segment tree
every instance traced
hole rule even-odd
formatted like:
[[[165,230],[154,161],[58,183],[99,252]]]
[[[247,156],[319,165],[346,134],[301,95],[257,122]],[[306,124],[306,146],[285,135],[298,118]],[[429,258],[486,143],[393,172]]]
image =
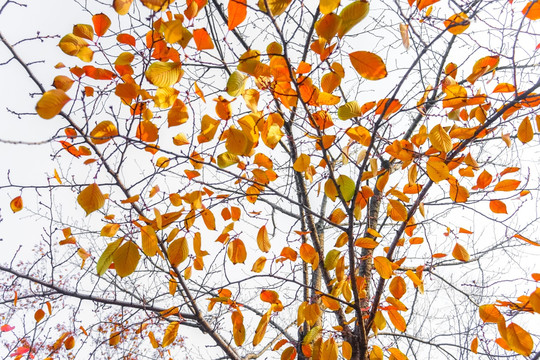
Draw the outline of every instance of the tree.
[[[534,127],[540,127],[538,79],[540,2],[451,1],[423,0],[390,3],[266,0],[260,2],[204,0],[115,0],[110,3],[80,1],[77,14],[87,19],[71,28],[70,17],[62,18],[63,34],[20,37],[3,28],[1,71],[17,75],[31,101],[7,104],[7,114],[27,129],[46,125],[47,140],[3,139],[1,145],[10,151],[52,151],[46,177],[38,175],[24,162],[8,169],[1,196],[10,200],[11,212],[4,209],[4,242],[20,243],[14,229],[33,233],[33,252],[19,251],[2,263],[2,340],[9,358],[71,358],[163,358],[400,359],[501,357],[519,354],[539,359],[536,319],[540,310],[540,274],[533,269],[540,244],[532,238],[537,229],[538,175]],[[0,8],[3,20],[28,11],[24,3],[7,0]]]

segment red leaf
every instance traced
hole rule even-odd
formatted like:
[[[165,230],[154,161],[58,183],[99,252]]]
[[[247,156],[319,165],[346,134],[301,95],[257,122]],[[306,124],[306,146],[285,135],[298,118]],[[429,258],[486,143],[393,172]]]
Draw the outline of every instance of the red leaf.
[[[93,16],[92,19],[96,35],[99,37],[103,36],[110,26],[111,22],[110,20],[105,14],[101,13]]]

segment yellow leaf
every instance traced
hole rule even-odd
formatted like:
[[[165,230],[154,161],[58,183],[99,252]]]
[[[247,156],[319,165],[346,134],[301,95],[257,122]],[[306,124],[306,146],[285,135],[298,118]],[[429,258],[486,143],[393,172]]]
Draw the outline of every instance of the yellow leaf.
[[[140,257],[139,251],[137,245],[130,240],[123,245],[118,248],[112,255],[115,267],[117,274],[121,277],[125,277],[129,275],[134,272],[138,264]]]
[[[234,71],[230,76],[227,82],[226,89],[227,94],[233,97],[239,96],[244,90],[245,84],[248,77],[244,75],[238,71]],[[234,2],[238,0],[236,0],[231,0],[231,2]]]
[[[357,51],[349,54],[350,60],[352,64],[355,69],[360,75],[366,79],[371,80],[378,80],[386,77],[387,75],[386,67],[382,59],[377,55],[370,52],[362,51]]]
[[[378,256],[373,259],[374,266],[376,270],[383,279],[390,279],[393,273],[392,264],[392,262],[385,257],[382,256]]]
[[[427,173],[431,180],[437,183],[443,180],[448,179],[450,175],[448,166],[442,161],[435,160],[435,158],[430,158],[426,164]]]
[[[327,42],[330,42],[332,38],[336,35],[342,22],[341,16],[331,12],[325,15],[319,20],[315,23],[315,29],[319,38]],[[338,86],[341,79],[337,74],[332,72],[324,76],[329,75],[334,74],[337,78],[333,80],[338,82]],[[324,81],[324,77],[321,81],[321,86]]]
[[[175,1],[176,0],[141,0],[142,4],[150,9],[154,11],[162,11],[166,9],[169,5]]]
[[[158,249],[158,239],[156,234],[152,226],[148,225],[142,227],[141,230],[142,247],[143,251],[147,256],[152,257],[157,253]]]
[[[10,205],[11,210],[15,213],[23,209],[23,201],[21,196],[18,196],[11,200]]]
[[[531,336],[528,332],[523,329],[518,325],[514,323],[510,323],[506,330],[506,334],[507,342],[511,349],[515,352],[524,356],[529,356],[532,352],[534,344]]]
[[[263,225],[259,230],[257,236],[257,244],[260,250],[264,252],[269,252],[271,248],[271,246],[268,235],[267,229],[265,225]]]
[[[324,261],[324,265],[325,269],[329,270],[329,271],[334,269],[337,265],[341,253],[340,251],[336,249],[331,249],[327,254]]]
[[[133,0],[114,0],[113,5],[113,7],[118,14],[120,15],[124,15],[128,13]]]
[[[116,234],[120,227],[120,224],[116,224],[115,223],[111,224],[108,224],[103,227],[100,233],[100,236],[107,237],[114,237],[115,233]]]
[[[382,360],[384,359],[384,355],[382,349],[379,347],[375,345],[373,345],[373,347],[369,355],[369,360]]]
[[[251,271],[255,272],[256,273],[260,273],[264,268],[265,264],[267,260],[265,257],[259,257],[254,263]]]
[[[377,311],[374,318],[374,323],[378,330],[383,330],[386,326],[386,320],[384,317],[384,316],[381,311]]]
[[[519,186],[520,182],[519,180],[509,179],[505,180],[503,180],[496,184],[494,188],[494,191],[511,191],[515,190]]]
[[[342,9],[339,15],[342,21],[340,27],[339,25],[338,34],[339,38],[341,38],[352,29],[352,28],[366,17],[369,11],[369,3],[366,1],[354,1]]]
[[[360,248],[373,249],[375,248],[380,244],[374,240],[370,238],[362,237],[363,238],[358,238],[355,242],[355,246],[362,247]]]
[[[231,320],[233,325],[233,335],[234,341],[237,346],[241,346],[244,343],[245,339],[245,328],[243,322],[243,316],[239,310],[232,312],[231,316]]]
[[[97,144],[102,144],[107,142],[113,137],[118,135],[118,131],[115,125],[110,121],[102,121],[92,130],[90,134],[92,143]]]
[[[235,239],[230,242],[227,249],[227,254],[230,260],[233,264],[242,263],[244,263],[247,257],[247,254],[245,246],[242,240],[238,239]]]
[[[257,346],[260,343],[264,336],[266,331],[267,326],[269,322],[271,313],[271,309],[262,316],[260,321],[256,329],[254,338],[253,339],[253,346]]]
[[[177,83],[183,75],[183,71],[181,68],[181,64],[177,62],[166,62],[158,61],[152,63],[148,68],[145,73],[147,80],[154,85],[160,87],[170,87]]]
[[[339,6],[340,2],[340,0],[320,0],[319,7],[320,12],[323,14],[328,14],[332,12]]]
[[[240,161],[237,155],[229,153],[230,152],[226,152],[219,155],[218,155],[217,159],[217,163],[220,168],[225,168],[232,165],[237,163]]]
[[[228,136],[226,141],[225,146],[228,152],[235,155],[248,155],[251,150],[253,143],[250,142],[244,133],[244,132],[238,129],[231,127],[228,132]]]
[[[57,115],[61,112],[63,107],[67,102],[71,100],[65,93],[62,89],[54,89],[48,91],[44,93],[38,102],[36,106],[36,110],[39,116],[44,119],[50,119]]]
[[[105,201],[105,196],[101,192],[98,185],[95,183],[91,184],[81,191],[77,198],[77,201],[81,207],[86,211],[86,216],[95,211],[100,209],[104,205]]]
[[[182,262],[186,260],[189,254],[189,250],[187,242],[185,238],[182,238],[175,240],[170,244],[167,252],[168,256],[171,266],[175,267],[182,263]]]
[[[76,56],[83,48],[87,48],[88,44],[85,40],[80,37],[73,34],[66,34],[60,41],[58,45],[63,52],[68,55],[72,56]]]
[[[346,103],[338,108],[338,118],[342,120],[347,120],[354,117],[358,117],[362,115],[361,107],[360,106],[357,101],[352,101]]]
[[[524,118],[519,126],[517,136],[520,141],[525,144],[526,143],[530,142],[533,138],[534,134],[534,132],[533,128],[529,119],[529,117],[525,117],[527,118]]]
[[[431,130],[429,134],[429,138],[431,142],[433,147],[439,151],[447,153],[452,150],[452,142],[450,136],[440,124],[438,124]]]
[[[214,230],[216,229],[215,222],[215,218],[212,212],[208,209],[203,209],[201,213],[201,215],[206,226],[208,230]]]
[[[118,248],[121,244],[123,240],[121,237],[120,239],[108,244],[107,247],[100,257],[97,263],[96,268],[98,276],[102,276],[107,270],[113,261],[113,254]]]
[[[298,172],[303,172],[309,167],[310,163],[310,158],[308,155],[304,154],[300,154],[300,155],[296,160],[293,165],[293,169]]]
[[[259,0],[258,5],[260,10],[266,13],[267,12],[265,3],[268,4],[269,9],[271,14],[274,16],[278,16],[282,14],[286,9],[291,2],[293,0]]]
[[[114,332],[110,335],[108,343],[110,347],[115,346],[120,343],[121,339],[122,339],[121,334],[121,332]]]
[[[172,344],[176,339],[180,323],[175,321],[169,324],[166,329],[164,335],[162,343],[162,347],[164,348]]]

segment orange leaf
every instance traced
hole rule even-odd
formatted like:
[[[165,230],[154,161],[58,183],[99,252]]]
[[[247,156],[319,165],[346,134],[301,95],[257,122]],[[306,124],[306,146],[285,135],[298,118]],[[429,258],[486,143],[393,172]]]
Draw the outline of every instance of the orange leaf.
[[[493,213],[503,214],[507,214],[507,208],[505,203],[499,200],[491,200],[489,205],[490,209]]]
[[[497,85],[493,91],[493,93],[503,93],[514,92],[516,89],[514,85],[507,83],[501,83]]]
[[[255,346],[259,344],[264,336],[266,331],[267,326],[269,322],[271,313],[271,310],[267,312],[262,316],[260,321],[255,332],[255,335],[253,339],[253,346]]]
[[[470,257],[470,256],[465,248],[461,245],[457,243],[456,244],[453,250],[452,255],[454,258],[460,261],[466,262],[469,261]]]
[[[494,188],[494,191],[512,191],[516,189],[519,185],[521,182],[517,180],[514,180],[510,179],[508,180],[503,180],[496,184]]]
[[[15,213],[23,209],[23,201],[21,196],[17,196],[19,197],[15,197],[10,203],[10,206],[13,212]]]
[[[128,45],[135,46],[136,45],[136,41],[134,37],[132,35],[128,34],[119,34],[116,39],[119,43]]]
[[[234,29],[245,20],[247,13],[247,0],[229,0],[228,9],[228,30],[233,30]]]
[[[514,323],[510,323],[506,330],[506,336],[507,342],[511,349],[515,352],[524,356],[529,356],[532,352],[533,346],[534,346],[532,338],[530,334],[518,325]]]
[[[419,11],[420,11],[425,8],[440,1],[441,0],[417,0],[416,3],[416,5]],[[426,16],[428,16],[427,14]]]
[[[406,329],[406,323],[404,318],[403,317],[397,310],[393,309],[389,309],[388,312],[389,318],[392,323],[397,330],[403,333]]]
[[[477,354],[478,346],[478,339],[476,336],[471,343],[470,348],[473,353]]]
[[[534,134],[534,131],[531,123],[529,119],[529,117],[525,117],[520,124],[518,129],[517,136],[520,141],[525,144],[526,143],[530,142],[533,138]]]
[[[195,29],[193,32],[193,38],[195,42],[198,51],[199,50],[200,51],[214,48],[214,45],[210,36],[205,28],[200,28],[202,29]]]
[[[387,73],[385,65],[382,59],[377,55],[370,52],[362,51],[357,51],[349,54],[350,60],[353,66],[358,73],[363,77],[369,80],[378,80],[386,77]]]
[[[158,138],[158,130],[157,126],[150,121],[148,120],[142,120],[137,127],[136,136],[138,138],[142,141],[149,142],[153,142],[157,140]]]
[[[477,182],[476,187],[480,189],[484,189],[491,184],[492,179],[492,175],[488,172],[485,169],[479,176],[477,179]]]
[[[110,26],[111,22],[107,15],[101,13],[93,16],[92,19],[93,24],[96,35],[99,37],[103,36]]]
[[[400,299],[406,292],[406,284],[402,277],[398,276],[397,276],[393,278],[391,282],[390,281],[389,289],[391,293],[396,299]]]
[[[35,321],[38,323],[44,318],[45,314],[44,310],[40,309],[39,309],[35,312],[34,317]]]
[[[524,241],[532,245],[539,246],[540,246],[540,243],[533,241],[521,235],[517,234],[512,237],[514,237]]]
[[[498,323],[503,317],[502,315],[495,305],[491,304],[486,304],[488,305],[483,305],[479,307],[479,315],[482,320],[486,323]]]
[[[227,249],[227,254],[230,260],[233,264],[242,263],[244,263],[247,257],[247,254],[245,246],[242,240],[238,239],[235,239],[230,242]]]
[[[531,20],[536,20],[540,19],[540,3],[537,1],[531,1],[527,3],[527,5],[523,8],[522,12],[525,16]]]
[[[266,252],[270,251],[271,247],[270,240],[269,242],[268,232],[265,225],[263,225],[259,230],[257,236],[257,244],[260,250],[264,252]]]

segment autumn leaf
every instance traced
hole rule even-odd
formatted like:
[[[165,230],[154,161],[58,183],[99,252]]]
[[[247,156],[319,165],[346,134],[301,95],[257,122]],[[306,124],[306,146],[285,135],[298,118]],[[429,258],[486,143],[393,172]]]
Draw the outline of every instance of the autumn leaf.
[[[179,81],[183,74],[183,70],[181,68],[181,64],[176,62],[166,62],[158,61],[152,63],[148,68],[145,73],[147,80],[154,85],[160,87],[170,87],[175,84]]]
[[[349,54],[350,60],[352,64],[355,69],[360,75],[366,79],[371,80],[378,80],[386,77],[387,75],[386,67],[382,59],[377,55],[370,52],[362,51],[357,51]]]
[[[266,332],[266,329],[270,319],[271,311],[272,310],[269,310],[262,316],[256,329],[252,344],[254,345],[252,346],[257,346],[262,340]]]
[[[13,198],[10,203],[10,207],[13,212],[14,213],[15,213],[23,209],[23,201],[21,196],[16,196],[18,197]]]
[[[378,256],[373,258],[373,263],[376,270],[383,279],[390,279],[393,274],[392,263],[385,257],[382,256]]]
[[[259,230],[257,236],[257,244],[260,250],[264,252],[269,252],[271,248],[271,245],[269,240],[267,228],[264,224]]]
[[[369,11],[369,2],[360,0],[362,1],[355,1],[349,4],[342,9],[339,16],[342,20],[338,30],[338,35],[340,39],[352,29],[352,28],[366,17]]]
[[[470,22],[466,13],[463,12],[453,15],[447,20],[444,23],[448,31],[454,35],[458,35],[462,33],[470,26]]]
[[[111,21],[108,17],[108,16],[102,13],[98,14],[97,14],[92,17],[92,21],[94,26],[94,30],[97,36],[100,37],[104,35],[110,26],[111,25]]]
[[[490,200],[489,206],[491,211],[494,213],[503,214],[507,214],[507,208],[505,203],[499,200]]]
[[[230,242],[227,249],[227,254],[230,260],[233,264],[244,263],[247,257],[247,254],[245,246],[242,240],[238,239],[235,239]]]
[[[84,189],[80,192],[77,198],[77,201],[81,207],[85,210],[87,217],[91,213],[102,208],[105,202],[105,198],[101,191],[96,183],[94,183],[89,185]]]
[[[113,3],[113,7],[116,12],[120,15],[125,15],[128,13],[133,0],[114,0]]]
[[[108,243],[107,247],[100,257],[96,265],[96,268],[98,276],[102,276],[113,262],[113,254],[118,248],[124,239],[121,238],[109,244]]]
[[[172,344],[176,339],[180,323],[175,321],[172,321],[167,327],[164,334],[162,343],[162,347],[166,347]]]
[[[36,110],[39,116],[45,119],[50,119],[54,117],[60,113],[64,105],[71,100],[65,93],[62,89],[54,89],[48,91],[44,93],[38,102],[36,106]]]
[[[506,330],[506,337],[508,344],[513,351],[524,356],[529,356],[532,352],[534,345],[531,335],[526,331],[518,325],[514,323],[510,323]]]
[[[113,252],[112,256],[115,267],[116,273],[121,277],[125,277],[129,275],[134,272],[139,262],[140,258],[139,250],[136,244],[132,241],[128,241]]]
[[[454,258],[460,261],[465,262],[469,261],[470,257],[466,249],[461,245],[457,243],[456,243],[453,250],[452,255]]]
[[[519,180],[507,179],[508,180],[503,180],[496,184],[494,188],[494,191],[512,191],[516,189],[518,189],[517,188],[521,182]]]
[[[247,4],[246,0],[229,0],[228,7],[227,12],[228,10],[228,29],[232,30],[234,29],[245,20],[247,13]]]
[[[193,38],[195,42],[198,51],[206,50],[214,49],[214,45],[210,36],[205,28],[200,28],[202,29],[195,29],[193,32]]]

